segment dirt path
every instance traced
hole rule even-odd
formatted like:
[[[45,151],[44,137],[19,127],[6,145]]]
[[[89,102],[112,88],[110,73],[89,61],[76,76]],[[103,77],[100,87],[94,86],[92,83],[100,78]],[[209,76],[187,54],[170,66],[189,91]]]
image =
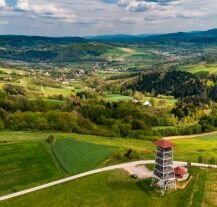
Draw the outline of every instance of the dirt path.
[[[46,97],[46,95],[43,85],[41,85],[41,90],[45,97]]]
[[[13,198],[27,194],[33,192],[44,189],[50,187],[67,182],[84,177],[102,172],[109,171],[117,169],[124,169],[128,168],[132,169],[132,167],[136,168],[135,167],[140,165],[153,164],[154,162],[154,160],[145,160],[141,161],[138,161],[127,163],[111,166],[94,170],[89,171],[79,174],[66,178],[62,179],[52,182],[42,185],[32,188],[18,192],[0,197],[0,201],[6,200],[12,198]],[[191,163],[192,166],[199,167],[212,168],[216,168],[217,170],[217,165],[213,165],[197,163]],[[174,161],[174,166],[182,165],[183,166],[187,165],[187,162],[184,162]],[[149,174],[146,176],[150,176],[148,169],[147,171],[143,171],[143,173],[146,172]]]
[[[162,138],[166,140],[179,139],[192,138],[204,136],[211,135],[215,135],[216,134],[217,136],[217,131],[212,131],[214,132],[204,133],[198,134],[188,135],[184,135],[172,136],[164,137]]]
[[[140,165],[136,166],[128,166],[124,168],[128,173],[129,171],[129,174],[135,174],[139,177],[137,178],[145,179],[143,178],[148,178],[153,176],[153,172],[148,169],[143,165]]]
[[[17,197],[23,195],[40,190],[50,187],[67,182],[87,176],[95,174],[102,172],[109,171],[117,169],[123,169],[132,166],[142,165],[155,163],[154,162],[153,160],[146,160],[144,161],[138,161],[127,163],[116,165],[99,169],[93,170],[79,174],[66,178],[62,179],[52,182],[42,185],[25,190],[11,194],[3,196],[0,197],[0,201],[6,200],[8,199]]]

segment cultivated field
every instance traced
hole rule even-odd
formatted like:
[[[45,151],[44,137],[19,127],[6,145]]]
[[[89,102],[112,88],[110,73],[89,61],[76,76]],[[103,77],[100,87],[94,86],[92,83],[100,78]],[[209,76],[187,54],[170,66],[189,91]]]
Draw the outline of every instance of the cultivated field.
[[[128,101],[133,99],[133,98],[129,96],[125,96],[120,94],[108,94],[103,97],[103,98],[108,101]]]
[[[184,71],[193,73],[204,72],[209,72],[211,74],[217,74],[217,65],[215,64],[210,64],[206,65],[202,64],[198,64],[196,65],[189,65],[181,67],[180,69]]]
[[[117,151],[117,148],[94,144],[90,143],[82,142],[70,139],[58,139],[53,145],[53,151],[57,159],[66,172],[72,174],[77,174],[81,172],[84,172],[97,167],[98,166],[105,160],[115,151]]]
[[[53,161],[45,145],[41,141],[33,142],[14,143],[8,144],[0,144],[0,195],[11,193],[17,191],[24,188],[28,188],[39,184],[43,182],[48,182],[48,181],[56,179],[60,177],[60,173],[57,167]]]

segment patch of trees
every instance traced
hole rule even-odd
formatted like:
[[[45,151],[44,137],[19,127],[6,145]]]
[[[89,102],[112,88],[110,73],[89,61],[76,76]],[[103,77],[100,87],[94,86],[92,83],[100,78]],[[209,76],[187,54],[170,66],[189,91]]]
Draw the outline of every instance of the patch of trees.
[[[29,46],[25,48],[9,48],[5,50],[0,50],[0,58],[5,59],[13,60],[17,60],[29,62],[47,61],[60,62],[72,62],[76,61],[77,62],[82,60],[89,61],[106,61],[106,59],[100,56],[109,50],[110,49],[109,45],[96,43],[97,44],[89,43],[82,43],[80,44],[76,44],[56,45],[44,45],[44,48],[34,48],[30,46]]]
[[[3,85],[5,86],[3,87],[5,92],[10,95],[21,95],[25,96],[26,95],[26,91],[24,87],[16,85],[9,84],[5,84],[7,85]]]
[[[106,136],[114,136],[127,137],[139,139],[151,139],[152,137],[159,136],[159,133],[155,134],[152,130],[152,126],[175,124],[173,116],[162,110],[160,111],[154,108],[146,108],[141,105],[136,105],[129,102],[107,102],[99,100],[90,94],[78,94],[78,96],[66,98],[59,102],[39,99],[31,100],[26,96],[20,95],[12,95],[1,90],[0,95],[0,129],[23,130],[53,130],[73,132]],[[83,95],[88,96],[83,100]]]
[[[159,71],[157,72],[153,72],[141,76],[136,84],[129,87],[135,90],[146,92],[153,93],[153,95],[163,94],[171,96],[174,96],[175,98],[188,97],[186,96],[199,95],[205,93],[206,89],[202,81],[192,74],[185,72],[173,70],[174,71],[163,72]]]
[[[202,129],[200,124],[192,124],[194,125],[180,126],[173,126],[162,128],[161,127],[155,131],[157,132],[162,136],[168,136],[185,135],[198,134],[202,132]]]
[[[172,113],[176,115],[179,119],[189,116],[193,116],[199,109],[207,109],[209,108],[209,104],[211,104],[208,99],[207,97],[195,96],[195,95],[193,96],[185,97],[178,100],[178,101],[175,106],[172,110]]]
[[[200,118],[199,123],[201,126],[202,131],[205,132],[209,132],[215,130],[217,127],[217,112],[215,108],[212,113],[209,115],[204,116]]]

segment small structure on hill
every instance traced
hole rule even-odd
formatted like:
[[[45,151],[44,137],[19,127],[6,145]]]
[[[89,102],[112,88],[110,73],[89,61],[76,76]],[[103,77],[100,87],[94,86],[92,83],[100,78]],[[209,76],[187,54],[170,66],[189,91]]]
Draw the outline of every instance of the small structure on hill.
[[[136,99],[134,99],[133,98],[132,103],[136,104],[140,102]]]
[[[143,104],[143,106],[149,107],[153,105],[149,102],[151,101],[145,101]]]
[[[173,148],[175,145],[169,141],[165,140],[160,140],[153,143],[157,146],[156,157],[155,162],[154,169],[151,186],[154,186],[156,183],[160,188],[163,196],[166,190],[171,189],[177,190],[176,189],[176,180],[175,171],[173,165]]]
[[[175,175],[178,181],[183,181],[187,180],[189,176],[188,169],[184,167],[179,166],[175,168]]]

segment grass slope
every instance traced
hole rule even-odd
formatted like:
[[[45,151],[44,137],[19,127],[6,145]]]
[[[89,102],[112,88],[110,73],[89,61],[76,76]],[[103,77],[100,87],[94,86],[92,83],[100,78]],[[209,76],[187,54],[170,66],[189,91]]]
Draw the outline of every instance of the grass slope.
[[[60,177],[57,168],[47,152],[45,147],[42,142],[23,142],[25,143],[4,144],[0,146],[0,195],[10,193],[29,187],[37,185],[43,182],[44,183],[57,178]]]
[[[94,175],[47,189],[7,201],[0,203],[1,207],[12,207],[19,206],[26,207],[30,205],[33,207],[46,206],[58,207],[60,206],[64,207],[73,206],[87,207],[91,206],[104,207],[123,207],[125,206],[140,207],[144,206],[149,207],[194,207],[205,206],[214,207],[216,203],[216,198],[212,199],[212,197],[207,197],[206,186],[209,181],[208,177],[209,173],[217,175],[216,171],[209,169],[202,169],[196,168],[192,170],[193,177],[190,183],[186,189],[175,192],[167,192],[164,197],[160,196],[160,192],[157,192],[156,189],[150,188],[150,179],[142,180],[132,180],[126,172],[117,170]],[[217,181],[213,182],[217,183]]]
[[[175,158],[176,160],[185,161],[197,162],[200,155],[207,159],[214,157],[217,161],[217,135],[199,136],[198,137],[185,139],[180,139],[172,140],[176,145],[174,152]],[[135,149],[139,151],[143,155],[144,159],[154,159],[155,151],[155,147],[152,142],[143,140],[127,139],[126,137],[125,139],[116,137],[117,138],[107,138],[99,136],[85,135],[70,133],[52,132],[52,134],[58,139],[72,138],[78,141],[85,142],[102,145],[106,145],[109,147],[115,147],[128,149],[129,148]],[[45,140],[51,132],[18,132],[4,131],[0,133],[0,141],[17,142],[30,141],[34,140],[35,141]]]
[[[100,145],[82,142],[70,139],[57,139],[57,140],[53,145],[53,150],[58,160],[62,166],[66,171],[66,172],[76,174],[82,172],[84,172],[97,167],[98,166],[115,151],[117,150],[117,148],[105,146],[106,145]]]
[[[211,64],[207,65],[203,64],[198,64],[196,65],[189,65],[180,67],[180,71],[181,70],[192,73],[205,72],[209,72],[211,74],[217,74],[217,65],[215,64]]]
[[[120,94],[108,94],[103,97],[103,98],[108,101],[128,101],[133,99],[133,98],[129,96],[125,96]]]

